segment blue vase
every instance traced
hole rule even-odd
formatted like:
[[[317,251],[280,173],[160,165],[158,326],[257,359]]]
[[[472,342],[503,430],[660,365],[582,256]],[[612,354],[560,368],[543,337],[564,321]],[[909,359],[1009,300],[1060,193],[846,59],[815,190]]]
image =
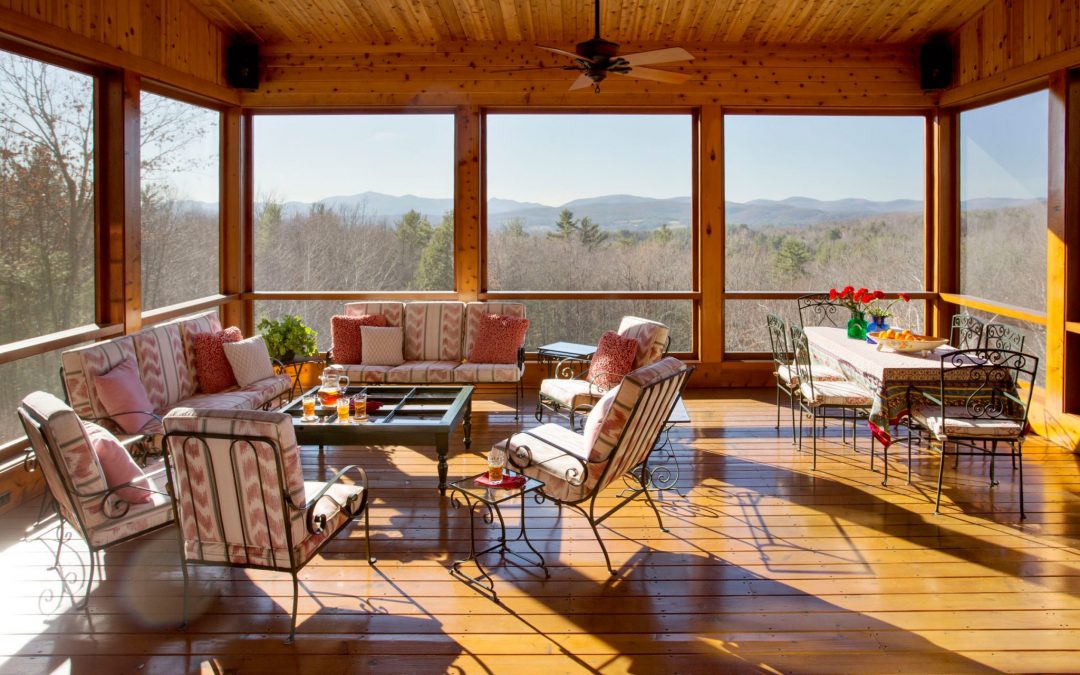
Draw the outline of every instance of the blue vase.
[[[872,317],[871,321],[867,326],[866,330],[867,334],[890,329],[887,323],[887,317]],[[876,343],[868,334],[866,338],[868,343]]]

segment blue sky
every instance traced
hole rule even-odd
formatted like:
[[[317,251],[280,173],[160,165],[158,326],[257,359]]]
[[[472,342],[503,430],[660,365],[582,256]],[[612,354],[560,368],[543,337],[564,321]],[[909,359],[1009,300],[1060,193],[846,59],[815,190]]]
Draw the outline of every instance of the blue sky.
[[[664,198],[691,194],[691,123],[689,115],[493,115],[488,115],[488,196],[557,205],[579,198],[618,193]],[[804,196],[820,199],[864,198],[873,200],[922,199],[924,128],[922,117],[731,115],[725,118],[726,196],[731,202]],[[257,194],[304,202],[367,191],[450,198],[453,188],[453,120],[451,115],[327,115],[259,115],[255,121],[255,174]],[[1046,91],[962,114],[963,197],[1046,197]]]

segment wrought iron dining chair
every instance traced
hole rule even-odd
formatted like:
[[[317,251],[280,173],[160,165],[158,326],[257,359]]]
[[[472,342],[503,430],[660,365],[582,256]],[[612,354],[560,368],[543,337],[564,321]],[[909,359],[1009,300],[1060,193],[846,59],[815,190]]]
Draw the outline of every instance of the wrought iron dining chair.
[[[953,351],[941,355],[941,373],[939,386],[935,392],[909,386],[907,404],[913,418],[939,446],[941,460],[939,467],[935,514],[939,513],[946,455],[950,444],[957,455],[984,455],[990,457],[990,486],[996,486],[995,460],[999,443],[1008,443],[1014,470],[1019,469],[1018,481],[1021,520],[1025,518],[1023,486],[1022,447],[1028,427],[1027,420],[1039,359],[1032,355],[1012,350],[979,348]],[[909,435],[908,444],[910,456],[912,439]]]
[[[1023,332],[1009,325],[1002,323],[991,322],[985,325],[982,346],[987,349],[1023,352],[1026,337]]]
[[[776,379],[776,398],[777,418],[776,429],[780,430],[780,392],[787,394],[792,418],[792,444],[797,443],[796,436],[795,414],[799,381],[794,364],[793,353],[789,346],[787,326],[782,318],[774,314],[767,314],[767,323],[774,364],[774,375]],[[844,380],[844,376],[834,370],[818,364],[813,364],[814,378],[821,380]]]
[[[199,410],[177,407],[164,418],[165,435],[163,443],[180,543],[184,588],[183,623],[187,624],[189,565],[208,565],[289,572],[293,579],[293,600],[288,644],[295,638],[298,597],[298,572],[355,518],[363,514],[366,552],[369,564],[374,564],[370,549],[367,478],[364,470],[353,465],[343,467],[327,482],[305,481],[291,418],[285,413],[250,410]]]
[[[798,297],[797,301],[800,323],[801,327],[812,326],[826,326],[839,327],[846,326],[847,319],[846,310],[842,304],[829,298],[828,294],[809,294]]]
[[[985,323],[976,316],[966,314],[957,314],[952,317],[950,332],[950,345],[958,349],[973,349],[982,346]]]
[[[806,335],[799,327],[791,326],[795,368],[798,379],[798,401],[803,412],[811,417],[811,425],[813,437],[813,452],[812,469],[816,470],[818,427],[817,420],[826,416],[828,409],[841,410],[846,422],[847,410],[852,412],[852,445],[857,451],[857,424],[859,411],[868,412],[873,403],[873,396],[857,383],[847,380],[827,380],[815,379],[815,371],[812,365],[809,345]],[[800,415],[798,440],[800,451],[802,448],[803,428],[803,419]],[[874,450],[874,439],[871,434],[871,456]]]

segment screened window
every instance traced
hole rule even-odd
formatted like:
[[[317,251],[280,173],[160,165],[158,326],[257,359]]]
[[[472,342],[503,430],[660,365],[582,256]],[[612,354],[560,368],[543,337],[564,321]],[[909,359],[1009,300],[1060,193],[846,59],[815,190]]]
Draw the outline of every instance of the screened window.
[[[961,214],[960,279],[962,293],[1041,311],[1046,307],[1048,148],[1048,92],[1042,91],[965,112],[960,114]]]
[[[822,292],[848,285],[888,291],[916,291],[924,288],[924,117],[888,116],[729,115],[725,117],[725,288],[729,291],[775,291]],[[764,316],[771,311],[798,321],[795,300],[739,299],[725,302],[725,350],[761,352],[769,349]],[[894,324],[921,330],[923,324],[924,302],[893,305]]]
[[[453,252],[454,232],[454,124],[453,115],[326,115],[258,115],[254,121],[255,236],[254,269],[257,290],[361,291],[454,290]],[[276,314],[286,305],[260,304],[260,311]]]
[[[141,96],[141,174],[142,280],[143,310],[151,310],[218,293],[220,288],[219,259],[220,222],[219,217],[220,183],[220,112],[155,94],[143,92]]]

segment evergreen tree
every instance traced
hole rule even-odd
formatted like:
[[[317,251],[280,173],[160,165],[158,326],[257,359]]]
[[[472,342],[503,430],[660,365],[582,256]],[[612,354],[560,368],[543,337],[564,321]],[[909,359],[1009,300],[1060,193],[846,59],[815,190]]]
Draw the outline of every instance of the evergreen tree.
[[[398,268],[403,275],[399,282],[401,288],[414,289],[416,284],[415,273],[419,263],[420,257],[430,241],[433,231],[427,217],[414,210],[409,210],[396,225],[396,234],[398,241]]]
[[[416,284],[419,290],[450,290],[454,288],[453,249],[453,232],[454,226],[453,211],[444,214],[442,221],[434,231],[421,256],[416,274]]]
[[[524,218],[516,217],[505,222],[504,230],[508,236],[516,238],[526,238],[528,235],[524,228]]]
[[[774,256],[773,262],[776,272],[789,278],[796,278],[806,274],[805,266],[813,257],[812,253],[806,245],[798,239],[787,237],[781,243]]]
[[[577,226],[580,241],[584,244],[587,249],[592,250],[604,243],[608,238],[608,234],[601,230],[599,224],[593,222],[587,217],[582,217]]]
[[[560,212],[558,220],[555,222],[556,231],[547,233],[548,238],[570,241],[578,229],[578,223],[573,218],[573,213],[568,209],[564,209]]]
[[[663,246],[670,244],[674,237],[674,234],[669,227],[667,223],[663,223],[660,227],[654,230],[651,235],[651,239],[655,242]]]

